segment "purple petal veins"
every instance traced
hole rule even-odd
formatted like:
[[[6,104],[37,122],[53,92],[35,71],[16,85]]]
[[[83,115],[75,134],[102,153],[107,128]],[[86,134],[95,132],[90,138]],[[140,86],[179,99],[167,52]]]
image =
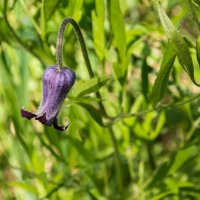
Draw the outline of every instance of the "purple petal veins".
[[[42,123],[49,126],[53,124],[54,128],[62,131],[67,129],[68,125],[68,121],[65,126],[59,126],[57,122],[57,115],[67,95],[74,83],[76,78],[75,73],[75,72],[70,69],[66,67],[65,67],[60,71],[58,70],[56,66],[49,66],[45,71],[43,75],[43,97],[39,107],[37,111],[34,113],[29,112],[23,109],[21,109],[21,113],[22,117],[24,117],[28,119],[35,117],[35,119],[40,121]]]

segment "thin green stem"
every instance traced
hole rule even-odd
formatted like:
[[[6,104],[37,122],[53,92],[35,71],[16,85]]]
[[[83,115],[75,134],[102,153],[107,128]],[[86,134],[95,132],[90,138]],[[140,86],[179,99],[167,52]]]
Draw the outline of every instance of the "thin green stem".
[[[123,188],[123,183],[122,172],[122,168],[120,158],[119,149],[118,151],[117,141],[115,137],[114,132],[112,127],[109,127],[109,135],[110,133],[112,143],[114,148],[115,154],[115,163],[117,176],[117,180],[119,192],[122,192]]]
[[[198,94],[194,96],[193,97],[177,103],[175,103],[164,105],[158,105],[157,107],[153,108],[152,108],[145,110],[135,113],[120,114],[114,117],[110,118],[111,120],[107,123],[104,124],[104,127],[108,127],[111,126],[121,119],[129,118],[134,117],[139,117],[150,112],[158,111],[163,110],[169,108],[177,107],[191,102],[199,98],[200,96],[200,94]]]
[[[174,103],[166,105],[161,105],[156,108],[157,109],[162,109],[175,107],[183,105],[191,102],[195,100],[200,97],[200,94],[198,94],[194,96],[193,97],[177,103]]]
[[[156,164],[154,159],[154,155],[152,151],[152,144],[148,142],[147,141],[146,145],[148,157],[150,166],[152,171],[155,169],[156,169]]]
[[[60,155],[56,153],[52,147],[52,146],[47,144],[42,137],[44,137],[36,131],[35,132],[39,138],[39,140],[43,146],[47,148],[56,159],[60,161],[66,165],[66,161],[61,157],[60,156]]]
[[[55,187],[47,193],[44,197],[40,198],[40,200],[47,199],[48,199],[56,192],[63,187],[65,187],[66,183],[66,180],[65,180],[61,182]]]
[[[62,70],[63,66],[63,60],[62,62],[63,52],[63,48],[62,50],[63,42],[63,38],[65,29],[67,25],[68,24],[70,23],[72,25],[78,39],[81,47],[82,52],[85,62],[90,78],[93,78],[94,76],[94,75],[90,62],[88,55],[87,49],[85,44],[83,36],[79,27],[77,23],[73,18],[68,17],[64,19],[60,27],[57,39],[56,54],[57,66],[59,70]],[[101,111],[104,116],[107,116],[105,109],[102,103],[103,102],[98,102],[99,106]],[[101,99],[101,96],[99,92],[96,92],[96,94],[97,98]]]
[[[63,53],[62,48],[64,32],[67,25],[68,24],[70,23],[73,27],[77,37],[80,43],[81,48],[82,52],[87,68],[88,72],[89,72],[90,78],[94,77],[94,74],[92,70],[88,55],[85,43],[83,37],[83,36],[79,27],[75,20],[72,18],[69,17],[64,19],[60,27],[57,39],[56,55],[57,57],[57,67],[58,65],[59,69],[62,69],[63,66],[62,61],[62,55]]]

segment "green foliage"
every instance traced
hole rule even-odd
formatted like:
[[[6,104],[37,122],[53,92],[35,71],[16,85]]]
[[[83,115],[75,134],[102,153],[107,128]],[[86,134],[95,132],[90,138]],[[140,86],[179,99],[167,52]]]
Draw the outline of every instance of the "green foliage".
[[[108,77],[100,78],[103,80],[97,80],[99,79],[98,77],[94,77],[89,80],[85,81],[80,80],[75,87],[73,91],[74,95],[78,97],[79,97],[89,94],[94,93],[96,92],[110,80]]]
[[[177,200],[200,199],[199,175],[200,171],[199,102],[199,91],[198,84],[200,80],[199,64],[200,60],[200,19],[199,0],[175,1],[164,0],[160,3],[147,1],[111,0],[107,1],[95,0],[76,0],[72,1],[56,0],[17,0],[1,0],[0,5],[0,156],[0,199],[35,200],[42,199],[59,200],[74,200],[78,199],[89,200],[97,199],[102,200]],[[60,25],[64,18],[69,16],[74,18],[81,28],[91,62],[92,72],[89,77],[78,41],[70,25],[66,27],[63,49],[63,60],[65,66],[69,66],[76,72],[77,80],[68,95],[59,113],[59,123],[63,124],[68,118],[70,127],[64,132],[55,131],[53,127],[44,126],[35,120],[22,119],[20,109],[23,105],[29,110],[36,111],[41,101],[43,71],[47,66],[56,64],[55,54],[57,33]]]
[[[200,65],[200,36],[199,36],[196,43],[196,49],[197,55],[197,59]]]
[[[94,45],[97,55],[101,61],[103,60],[105,53],[105,39],[104,24],[105,16],[104,5],[101,1],[97,0],[95,2],[95,10],[92,11],[92,25],[93,29],[92,29]]]
[[[183,68],[189,76],[193,82],[197,85],[198,85],[195,80],[194,75],[194,68],[191,55],[190,56],[189,48],[187,44],[181,35],[176,29],[173,25],[168,17],[161,6],[159,4],[158,9],[159,15],[166,34],[172,47],[173,48],[180,63]]]
[[[119,58],[117,62],[115,63],[114,64],[114,70],[120,83],[123,84],[125,80],[127,71],[128,64],[126,56],[126,46],[127,46],[126,42],[126,38],[125,25],[123,19],[122,13],[121,12],[120,5],[118,0],[114,0],[116,1],[110,1],[110,13],[111,27],[113,31],[113,33],[114,41],[118,51],[118,56]]]
[[[164,53],[164,56],[162,60],[161,67],[161,68],[154,84],[152,89],[151,100],[154,106],[161,100],[165,93],[167,86],[168,81],[176,56],[173,50],[169,44],[168,45]]]

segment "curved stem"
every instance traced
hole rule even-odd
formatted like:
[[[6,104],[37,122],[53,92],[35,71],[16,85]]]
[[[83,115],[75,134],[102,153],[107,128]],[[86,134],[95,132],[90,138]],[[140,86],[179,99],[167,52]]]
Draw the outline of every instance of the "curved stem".
[[[70,23],[73,27],[80,44],[82,52],[85,62],[90,78],[94,78],[94,74],[91,66],[86,47],[83,36],[79,27],[77,23],[73,18],[69,17],[68,17],[64,19],[60,27],[57,39],[56,51],[56,55],[57,65],[58,70],[62,70],[63,66],[62,57],[63,52],[62,48],[64,32],[67,25],[68,24]],[[107,114],[102,102],[99,102],[99,106],[101,111],[104,116],[107,116]],[[101,99],[101,96],[99,92],[96,92],[96,94],[97,98]]]
[[[68,24],[70,23],[73,27],[77,37],[80,43],[81,48],[82,52],[87,68],[88,72],[89,72],[90,78],[94,77],[94,74],[92,70],[88,55],[85,43],[83,37],[83,36],[79,27],[75,20],[72,18],[69,17],[64,19],[60,27],[57,39],[56,55],[57,61],[57,66],[61,71],[63,67],[62,60],[62,47],[64,32],[67,25]]]
[[[103,124],[104,127],[109,127],[113,125],[118,121],[122,119],[134,117],[139,117],[145,114],[156,111],[160,111],[170,108],[181,106],[191,102],[199,98],[200,98],[200,94],[198,94],[188,99],[184,100],[180,102],[174,103],[163,105],[158,105],[157,107],[153,108],[152,108],[138,112],[134,113],[123,113],[116,115],[118,116],[110,117],[110,121],[106,123]]]

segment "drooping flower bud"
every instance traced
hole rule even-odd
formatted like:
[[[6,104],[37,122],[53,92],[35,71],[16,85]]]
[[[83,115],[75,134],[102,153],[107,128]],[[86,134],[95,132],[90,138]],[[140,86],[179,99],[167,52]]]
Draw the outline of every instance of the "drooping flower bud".
[[[49,66],[45,71],[43,75],[43,96],[42,101],[37,111],[34,113],[27,111],[22,108],[21,113],[22,117],[24,117],[28,119],[35,117],[35,119],[40,121],[43,124],[50,126],[53,124],[54,128],[58,130],[62,131],[66,130],[69,124],[68,125],[68,121],[65,126],[59,126],[57,122],[57,116],[60,109],[67,95],[74,83],[76,78],[75,72],[70,69],[66,67],[63,67],[62,70],[59,69],[55,66]]]

